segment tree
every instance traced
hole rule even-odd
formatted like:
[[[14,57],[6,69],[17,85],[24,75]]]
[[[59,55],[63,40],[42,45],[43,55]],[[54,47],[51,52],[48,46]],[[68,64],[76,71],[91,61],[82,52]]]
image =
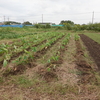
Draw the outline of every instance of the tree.
[[[50,24],[46,24],[45,27],[46,28],[51,28]]]
[[[12,25],[21,24],[21,23],[13,21],[5,21],[4,24],[7,25]]]
[[[27,21],[22,24],[24,25],[31,25],[33,24],[28,21]]]
[[[41,28],[41,25],[39,24],[35,24],[34,27],[37,28]]]
[[[4,22],[5,25],[10,25],[10,22]]]
[[[63,20],[59,23],[62,25],[67,24],[74,25],[74,22],[73,22],[69,20],[64,20],[66,21]]]

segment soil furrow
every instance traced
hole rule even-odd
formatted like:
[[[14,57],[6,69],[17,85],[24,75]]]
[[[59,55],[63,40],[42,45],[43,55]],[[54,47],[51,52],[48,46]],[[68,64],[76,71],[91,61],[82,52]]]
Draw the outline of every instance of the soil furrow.
[[[82,49],[82,47],[80,43],[80,41],[76,41],[76,64],[77,66],[76,67],[79,71],[79,78],[80,76],[79,84],[86,84],[90,82],[94,77],[93,72],[92,74],[92,69],[91,65],[90,65],[85,61],[84,57],[84,53]]]
[[[50,82],[55,81],[55,78],[56,80],[58,76],[57,75],[57,67],[61,66],[62,63],[63,65],[63,60],[65,59],[63,59],[65,55],[64,55],[66,50],[67,50],[68,45],[67,44],[62,46],[64,46],[63,50],[61,47],[57,52],[56,55],[57,57],[59,55],[59,59],[55,61],[56,60],[51,61],[51,62],[44,65],[45,67],[40,68],[40,70],[38,70],[38,74],[44,78],[46,82]],[[50,69],[49,71],[47,70]],[[58,53],[59,51],[59,54]]]
[[[80,34],[80,36],[82,40],[86,46],[91,56],[94,60],[97,65],[99,70],[100,70],[100,44],[99,44],[90,38],[83,34]]]

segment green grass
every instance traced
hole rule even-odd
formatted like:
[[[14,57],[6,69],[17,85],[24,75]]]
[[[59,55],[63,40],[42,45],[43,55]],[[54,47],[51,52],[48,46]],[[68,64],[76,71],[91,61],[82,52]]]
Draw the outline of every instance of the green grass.
[[[100,34],[96,33],[83,33],[92,39],[100,44]]]
[[[28,28],[30,29],[22,28],[14,28],[9,27],[5,28],[0,28],[0,40],[5,39],[15,39],[23,37],[30,35],[36,34],[35,29],[32,29]]]
[[[65,95],[67,93],[72,93],[77,95],[78,93],[78,87],[76,86],[67,85],[67,84],[64,85],[60,83],[55,83],[51,85],[47,82],[44,80],[43,81],[39,75],[34,76],[32,79],[30,79],[26,76],[21,75],[19,76],[12,76],[10,82],[9,80],[9,85],[14,84],[16,84],[18,87],[27,88],[25,89],[30,88],[32,89],[32,92],[37,93],[51,94],[56,95],[57,94],[61,95]]]

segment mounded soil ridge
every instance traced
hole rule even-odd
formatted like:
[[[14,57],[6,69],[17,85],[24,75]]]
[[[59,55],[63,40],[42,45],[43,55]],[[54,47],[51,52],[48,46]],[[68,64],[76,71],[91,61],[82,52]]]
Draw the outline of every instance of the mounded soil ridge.
[[[81,34],[79,35],[87,48],[91,56],[94,60],[97,65],[99,70],[100,70],[100,44],[99,44],[87,36],[83,34]]]

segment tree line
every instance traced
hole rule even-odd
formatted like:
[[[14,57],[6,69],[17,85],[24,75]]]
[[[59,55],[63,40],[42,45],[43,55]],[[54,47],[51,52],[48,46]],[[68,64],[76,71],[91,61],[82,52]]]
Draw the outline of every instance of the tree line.
[[[49,24],[42,25],[40,24],[35,24],[34,27],[37,28],[53,28],[62,29],[71,30],[78,31],[85,30],[89,30],[100,31],[100,23],[96,23],[92,24],[92,23],[85,24],[79,25],[81,24],[76,24],[72,21],[68,20],[63,20],[58,24],[63,26],[52,26]],[[10,21],[7,21],[3,24],[7,25],[16,24],[22,24],[18,22]],[[28,21],[22,23],[24,25],[31,25],[33,24]]]

